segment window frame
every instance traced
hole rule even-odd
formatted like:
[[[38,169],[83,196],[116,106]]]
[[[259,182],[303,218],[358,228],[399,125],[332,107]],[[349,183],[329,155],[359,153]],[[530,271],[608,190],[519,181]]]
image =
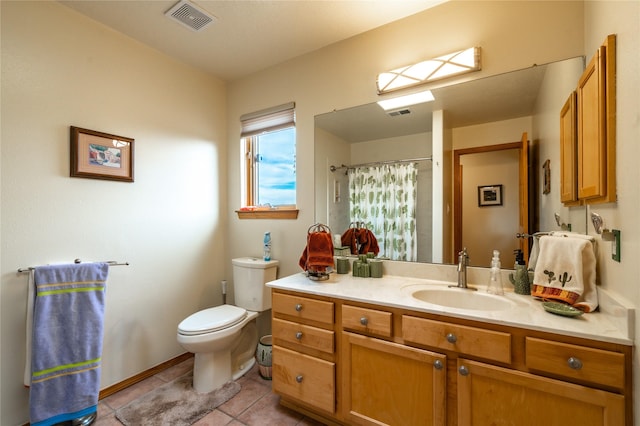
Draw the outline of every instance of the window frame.
[[[236,211],[240,219],[253,218],[286,219],[296,219],[298,214],[297,204],[285,205],[270,207],[260,207],[256,206],[258,179],[257,145],[259,136],[265,133],[272,132],[292,127],[295,129],[295,103],[292,102],[250,114],[243,115],[240,120],[242,124],[241,141],[242,170],[241,201],[242,207]],[[296,178],[296,193],[298,183]]]

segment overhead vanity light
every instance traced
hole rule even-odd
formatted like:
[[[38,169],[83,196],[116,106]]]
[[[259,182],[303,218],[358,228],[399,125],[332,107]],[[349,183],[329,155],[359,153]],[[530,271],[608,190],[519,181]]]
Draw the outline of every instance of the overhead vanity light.
[[[474,47],[460,51],[441,56],[437,58],[424,61],[411,65],[399,68],[391,71],[380,73],[377,78],[377,89],[380,94],[420,84],[473,71],[477,71],[481,69],[480,56],[480,47]]]
[[[385,111],[392,110],[416,104],[434,101],[434,97],[430,89],[425,91],[416,93],[383,100],[377,102]]]

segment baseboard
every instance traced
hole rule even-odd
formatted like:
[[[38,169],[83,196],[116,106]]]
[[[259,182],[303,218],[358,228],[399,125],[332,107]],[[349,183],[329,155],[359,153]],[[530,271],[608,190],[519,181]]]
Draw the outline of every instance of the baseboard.
[[[116,393],[133,385],[157,374],[173,366],[181,363],[193,357],[194,353],[185,353],[155,366],[123,381],[110,386],[100,391],[99,396],[100,400]]]

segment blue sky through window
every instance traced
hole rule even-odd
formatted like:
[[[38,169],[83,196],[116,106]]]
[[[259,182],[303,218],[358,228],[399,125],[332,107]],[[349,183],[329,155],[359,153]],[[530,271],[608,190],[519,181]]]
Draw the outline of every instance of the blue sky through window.
[[[257,201],[259,205],[269,204],[272,206],[296,204],[296,173],[295,166],[296,162],[295,127],[284,129],[267,133],[258,136],[258,188]]]

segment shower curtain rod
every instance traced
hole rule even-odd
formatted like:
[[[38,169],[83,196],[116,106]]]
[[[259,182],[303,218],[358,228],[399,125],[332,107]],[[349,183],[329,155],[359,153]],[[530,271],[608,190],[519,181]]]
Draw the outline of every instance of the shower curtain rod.
[[[333,172],[340,169],[352,169],[358,167],[370,166],[375,165],[392,164],[409,162],[426,161],[432,161],[432,157],[419,157],[417,158],[395,160],[381,161],[365,163],[357,164],[348,166],[343,164],[341,166],[337,166],[331,165],[330,167],[330,171]]]
[[[106,263],[112,266],[128,266],[129,262],[106,261],[102,263]],[[35,269],[37,267],[29,266],[31,267],[22,268],[18,268],[17,272],[20,273],[28,272]],[[74,261],[75,265],[83,262],[79,259],[75,259]]]

